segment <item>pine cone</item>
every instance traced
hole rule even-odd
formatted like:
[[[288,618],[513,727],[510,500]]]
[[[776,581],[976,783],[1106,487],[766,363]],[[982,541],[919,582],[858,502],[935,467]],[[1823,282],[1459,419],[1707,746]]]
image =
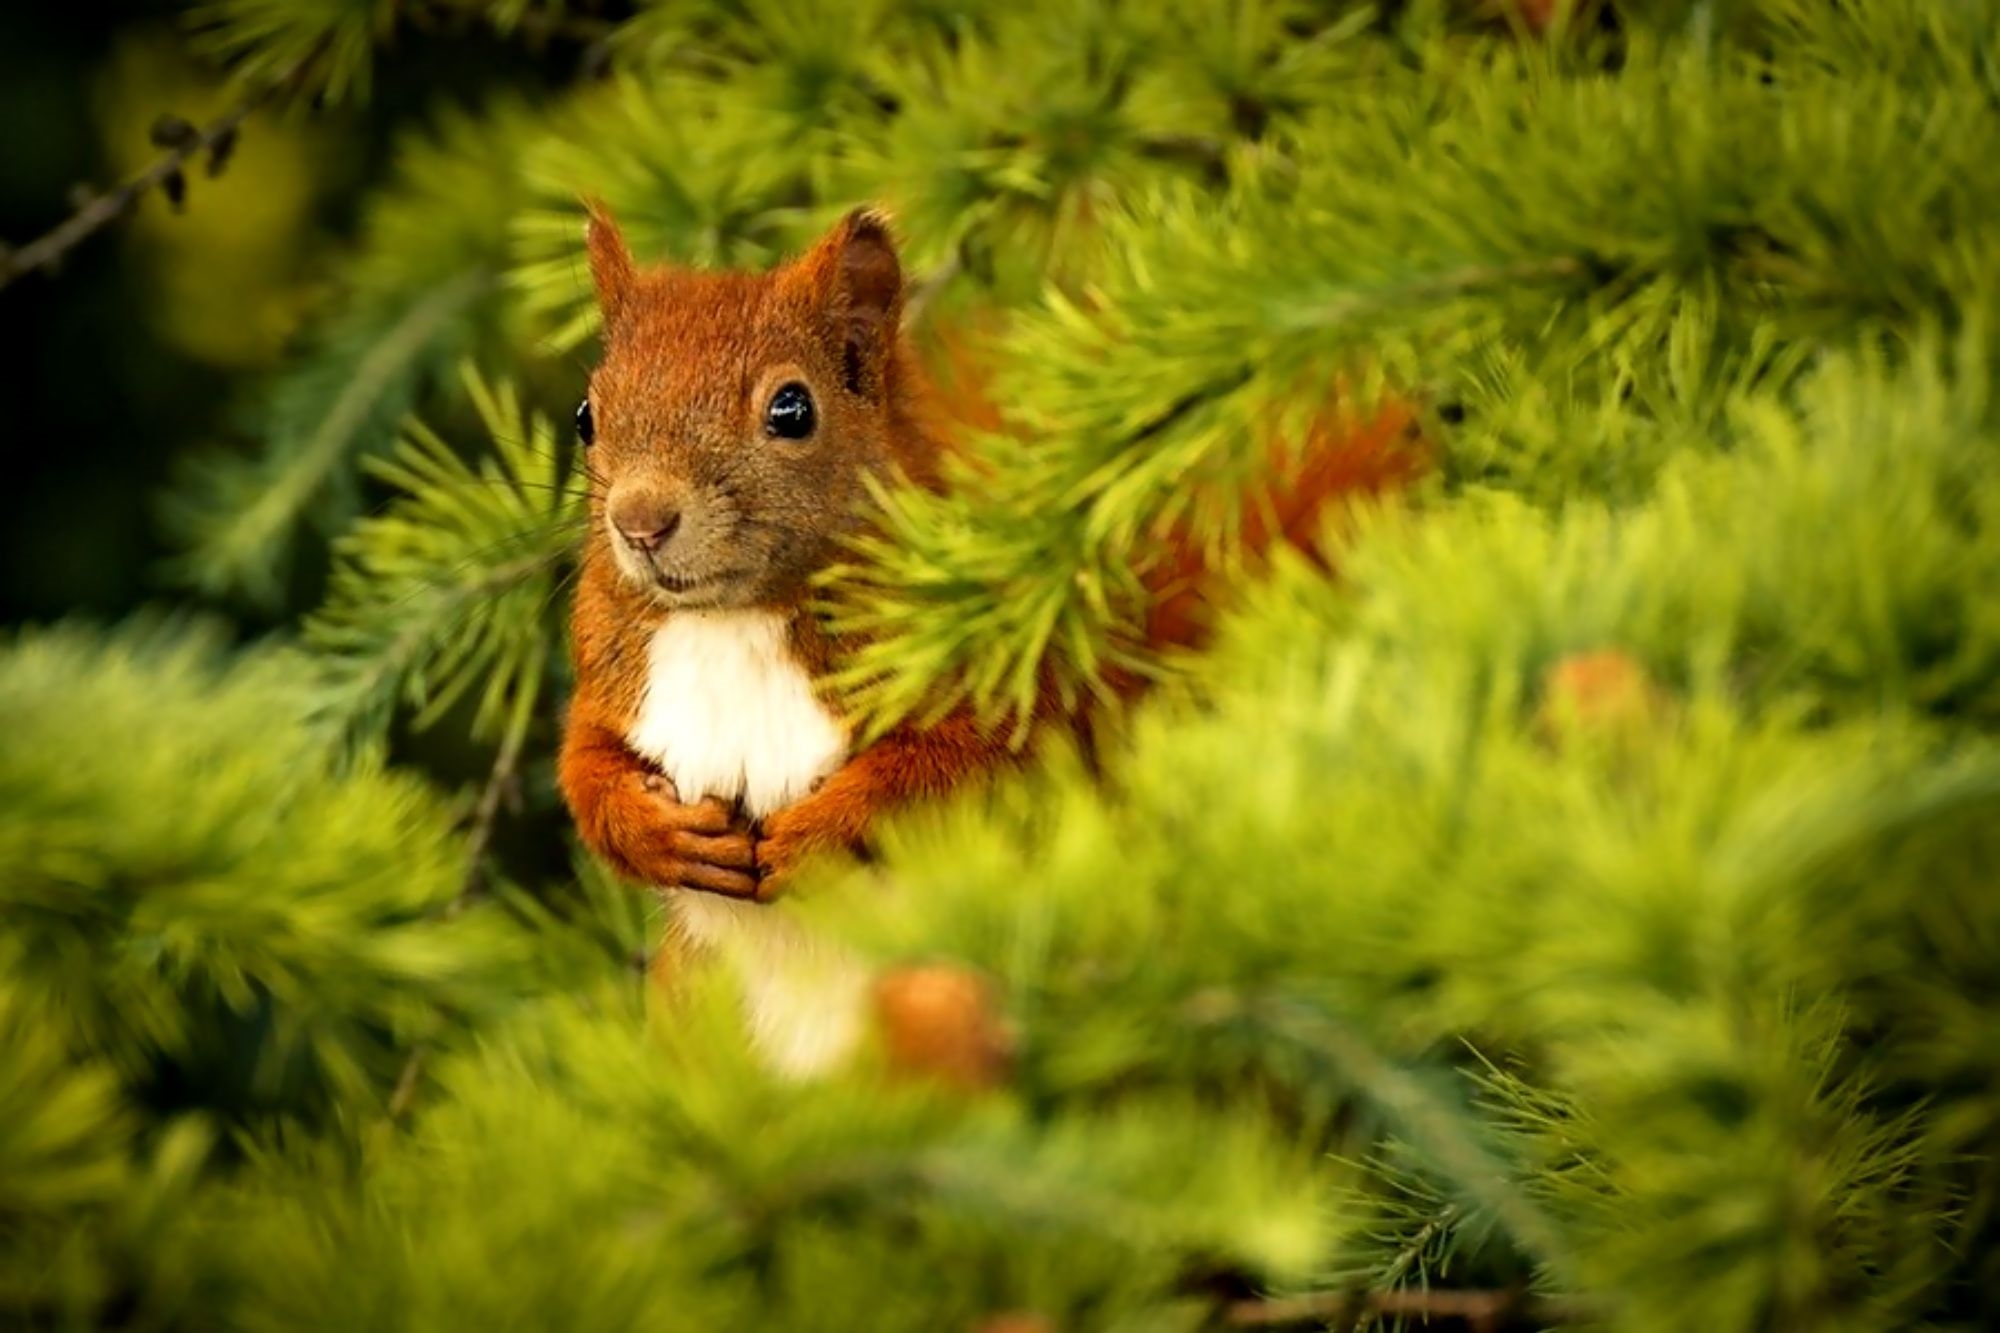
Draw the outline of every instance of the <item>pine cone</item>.
[[[1005,1079],[1011,1063],[1012,1045],[989,985],[974,971],[948,963],[895,969],[878,978],[874,990],[875,1014],[891,1067],[900,1073],[929,1077],[968,1091],[995,1087]]]
[[[1642,663],[1621,649],[1602,649],[1567,656],[1552,665],[1545,678],[1542,701],[1537,716],[1537,727],[1552,744],[1560,745],[1582,738],[1629,740],[1651,729],[1667,715],[1668,699]]]

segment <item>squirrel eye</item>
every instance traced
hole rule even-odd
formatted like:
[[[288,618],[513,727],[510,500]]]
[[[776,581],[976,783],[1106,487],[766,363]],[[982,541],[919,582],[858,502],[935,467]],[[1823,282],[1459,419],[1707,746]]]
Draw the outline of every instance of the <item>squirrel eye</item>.
[[[575,413],[575,425],[578,436],[586,447],[593,443],[595,434],[594,421],[589,400],[586,398],[579,403]]]
[[[766,410],[765,425],[767,433],[774,437],[791,440],[804,439],[813,433],[816,423],[816,416],[811,394],[803,384],[791,382],[779,387]]]

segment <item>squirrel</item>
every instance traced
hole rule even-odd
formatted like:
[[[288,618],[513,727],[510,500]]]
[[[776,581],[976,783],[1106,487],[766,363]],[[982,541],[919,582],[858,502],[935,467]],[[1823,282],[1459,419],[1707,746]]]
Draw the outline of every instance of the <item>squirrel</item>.
[[[803,1074],[824,1066],[855,1040],[864,978],[766,906],[806,858],[825,848],[863,849],[870,822],[883,811],[948,792],[1016,758],[1014,748],[961,711],[931,725],[903,725],[856,751],[846,722],[814,684],[838,650],[805,610],[813,576],[834,561],[864,516],[868,478],[895,473],[923,487],[944,484],[944,419],[900,324],[905,277],[884,214],[867,208],[851,212],[802,254],[766,273],[638,266],[610,214],[592,205],[584,240],[601,319],[603,351],[575,420],[589,478],[589,521],[571,624],[576,686],[566,717],[558,779],[583,841],[622,876],[669,892],[669,960],[727,952],[741,970],[754,1036],[779,1068]],[[1334,495],[1391,486],[1407,475],[1405,414],[1317,445],[1277,505],[1262,505],[1253,539],[1305,541]],[[1160,641],[1189,641],[1198,631],[1185,594],[1200,564],[1191,556],[1161,562],[1178,591],[1161,595],[1148,629]]]

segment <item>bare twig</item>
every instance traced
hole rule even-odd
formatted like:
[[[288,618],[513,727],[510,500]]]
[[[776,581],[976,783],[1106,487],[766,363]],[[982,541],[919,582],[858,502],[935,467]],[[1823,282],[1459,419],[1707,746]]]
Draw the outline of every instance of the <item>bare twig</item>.
[[[226,158],[241,127],[248,117],[281,94],[296,90],[329,45],[323,39],[275,78],[249,93],[207,126],[178,135],[161,156],[129,180],[104,194],[84,196],[70,216],[43,235],[15,250],[0,244],[0,289],[35,270],[53,267],[73,248],[126,213],[147,193],[162,188],[177,193],[184,168],[206,152],[216,164]],[[616,30],[616,23],[593,18],[526,11],[517,18],[515,27],[531,39],[572,41],[591,49],[603,48]],[[431,13],[471,18],[471,12],[440,2]]]
[[[287,71],[250,93],[205,127],[183,134],[144,170],[110,192],[85,199],[68,218],[40,237],[16,250],[0,249],[0,289],[32,271],[56,265],[70,250],[124,214],[145,194],[181,177],[182,170],[202,153],[226,154],[246,118],[281,94],[296,89],[325,49],[324,41],[300,57]]]

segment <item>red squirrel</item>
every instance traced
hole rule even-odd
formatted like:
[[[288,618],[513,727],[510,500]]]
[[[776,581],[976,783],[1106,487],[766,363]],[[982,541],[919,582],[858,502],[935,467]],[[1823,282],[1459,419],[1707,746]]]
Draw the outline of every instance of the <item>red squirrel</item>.
[[[894,471],[921,485],[940,486],[945,439],[915,353],[898,329],[906,286],[884,217],[870,209],[851,212],[805,253],[765,274],[637,267],[612,219],[594,209],[585,231],[589,265],[602,317],[603,353],[576,419],[590,474],[589,523],[572,625],[577,686],[563,736],[559,781],[584,841],[623,876],[672,892],[673,935],[683,947],[735,950],[750,969],[752,1023],[781,1066],[808,1070],[849,1041],[856,978],[823,956],[821,975],[845,1000],[796,984],[798,967],[819,955],[762,905],[815,850],[859,846],[878,812],[952,789],[1008,760],[1010,745],[961,713],[929,726],[904,726],[855,751],[847,724],[813,684],[835,650],[804,611],[812,577],[841,555],[843,538],[864,520],[865,478]],[[1399,416],[1315,445],[1252,537],[1304,539],[1333,495],[1391,485],[1409,470],[1394,447],[1405,420]],[[1148,629],[1162,642],[1185,642],[1195,630],[1183,594],[1162,597]],[[1191,558],[1162,561],[1162,577],[1184,588],[1199,567]]]

